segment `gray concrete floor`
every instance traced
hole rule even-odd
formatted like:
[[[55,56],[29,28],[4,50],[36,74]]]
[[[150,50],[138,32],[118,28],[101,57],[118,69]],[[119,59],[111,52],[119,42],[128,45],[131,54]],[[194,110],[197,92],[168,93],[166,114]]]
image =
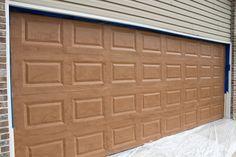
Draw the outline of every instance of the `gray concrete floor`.
[[[147,143],[142,146],[132,149],[116,154],[109,156],[112,157],[236,157],[236,121],[226,119],[222,119],[199,127],[194,129],[190,130],[174,135],[163,138],[153,142]]]

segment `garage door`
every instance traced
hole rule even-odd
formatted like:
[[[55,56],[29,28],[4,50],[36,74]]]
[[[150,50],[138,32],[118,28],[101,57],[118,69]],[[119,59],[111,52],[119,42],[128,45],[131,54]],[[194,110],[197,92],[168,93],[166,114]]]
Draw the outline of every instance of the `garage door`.
[[[11,49],[12,83],[15,135],[15,145],[16,157],[87,157],[104,156],[142,144],[148,141],[153,140],[191,128],[223,117],[224,91],[224,45],[183,38],[144,31],[102,24],[63,19],[20,13],[11,13]]]

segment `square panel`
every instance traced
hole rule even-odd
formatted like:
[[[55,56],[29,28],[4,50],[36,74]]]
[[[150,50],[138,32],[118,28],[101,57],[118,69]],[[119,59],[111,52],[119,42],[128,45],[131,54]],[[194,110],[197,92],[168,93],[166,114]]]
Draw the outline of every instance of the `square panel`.
[[[25,65],[23,70],[24,72],[24,81],[26,85],[31,86],[55,86],[62,85],[62,64],[63,63],[59,62],[38,61],[29,61],[24,63]]]
[[[197,101],[198,97],[198,92],[197,88],[187,88],[189,89],[185,89],[185,102],[192,101]]]
[[[214,76],[212,80],[215,85],[222,85],[224,81],[224,78],[223,77],[215,76]]]
[[[215,106],[219,105],[224,106],[224,95],[220,95],[222,96],[213,97],[212,100],[212,104],[210,105]]]
[[[103,84],[103,64],[101,63],[74,63],[73,66],[74,71],[73,73],[74,83],[77,84],[84,85],[88,85]]]
[[[201,57],[207,58],[211,58],[212,52],[212,48],[210,44],[206,43],[201,43],[200,49],[200,53]]]
[[[112,132],[112,137],[113,141],[112,143],[113,147],[120,147],[131,144],[131,143],[135,143],[136,139],[136,130],[134,125],[128,125],[130,126],[125,126],[113,129]]]
[[[113,75],[112,76],[113,82],[121,83],[130,82],[135,82],[136,80],[136,68],[135,64],[120,64],[116,63],[118,64],[113,64],[112,67],[113,73],[112,73]]]
[[[167,65],[166,66],[166,79],[169,80],[181,80],[181,65],[175,64],[169,64]]]
[[[157,120],[153,120],[142,123],[142,138],[146,139],[148,138],[157,137],[161,137],[161,120],[159,119]]]
[[[117,96],[113,97],[113,113],[114,115],[127,114],[136,112],[136,104],[135,95],[128,95],[126,96]]]
[[[43,126],[63,124],[64,122],[63,123],[64,116],[63,118],[64,107],[63,109],[64,102],[62,101],[52,101],[50,102],[39,102],[29,103],[25,104],[26,110],[26,118],[27,126],[32,127],[43,127]]]
[[[214,97],[219,96],[219,97],[224,95],[224,87],[222,86],[214,86],[213,89],[213,95]]]
[[[171,55],[182,55],[181,48],[181,40],[179,38],[171,37],[167,37],[166,42],[167,46],[166,50],[166,54]]]
[[[214,117],[218,117],[223,118],[224,116],[224,105],[215,105],[217,106],[212,106],[211,109],[211,115]]]
[[[185,45],[185,56],[198,57],[197,54],[198,56],[197,51],[197,46],[198,46],[196,42],[197,41],[187,41]]]
[[[60,141],[46,142],[42,143],[44,144],[40,144],[31,146],[27,146],[28,148],[28,157],[65,157],[65,153],[64,142],[63,140],[58,140]]]
[[[188,109],[186,110],[193,109],[197,109],[198,105],[198,101],[196,100],[192,100],[194,101],[187,101],[183,103],[184,107],[184,109]],[[202,104],[204,104],[204,101],[202,101]]]
[[[143,80],[146,81],[160,81],[161,79],[161,65],[159,64],[143,64]]]
[[[160,92],[156,92],[154,93],[149,93],[143,94],[143,110],[150,110],[157,109],[161,109],[161,94]]]
[[[178,114],[172,114],[174,115],[170,115],[164,118],[164,126],[163,130],[164,128],[164,133],[167,134],[174,133],[172,132],[177,132],[181,130],[181,116]]]
[[[62,25],[60,21],[58,20],[36,20],[28,19],[26,20],[25,21],[25,41],[29,41],[35,43],[42,43],[46,44],[55,43],[57,44],[62,42],[62,33],[61,35],[62,29]]]
[[[194,111],[188,111],[184,113],[184,125],[187,126],[195,126],[197,123],[197,110],[192,110]]]
[[[92,98],[90,99],[74,100],[74,116],[75,120],[96,120],[104,117],[103,107],[104,109],[103,99],[101,98]]]
[[[104,43],[103,29],[102,25],[96,24],[76,23],[74,26],[74,45],[81,47],[90,48],[102,48]]]
[[[112,49],[121,50],[131,51],[135,51],[136,47],[136,38],[135,31],[126,29],[113,29],[112,34]]]
[[[209,65],[201,65],[200,68],[199,74],[201,78],[206,79],[210,79],[212,74],[211,66]]]
[[[224,57],[225,50],[225,46],[223,45],[214,45],[213,54],[213,55],[215,59],[219,59]]]
[[[199,111],[199,116],[200,122],[204,122],[208,121],[211,117],[210,111],[210,107],[203,107],[205,108],[200,108]]]
[[[185,79],[188,80],[197,80],[198,74],[198,66],[196,65],[185,65]]]
[[[173,107],[180,106],[181,100],[181,90],[169,90],[171,91],[167,91],[166,94],[166,107]]]
[[[212,94],[211,95],[212,90],[211,87],[200,87],[200,98],[202,99],[204,99],[209,98],[207,99],[211,98]]]
[[[93,156],[98,154],[103,153],[105,152],[104,135],[103,131],[98,133],[93,133],[88,135],[77,137],[76,138],[76,155],[79,156],[89,156],[87,155]]]
[[[214,65],[213,68],[213,76],[216,77],[217,76],[218,77],[222,77],[223,71],[224,73],[223,67],[222,67],[218,65]]]
[[[161,37],[157,35],[144,34],[142,35],[143,41],[143,50],[141,50],[145,53],[161,54]]]

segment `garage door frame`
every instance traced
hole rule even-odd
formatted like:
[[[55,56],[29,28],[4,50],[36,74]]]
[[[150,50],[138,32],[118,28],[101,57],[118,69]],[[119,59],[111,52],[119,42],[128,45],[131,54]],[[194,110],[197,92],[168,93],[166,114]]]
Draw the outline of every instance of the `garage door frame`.
[[[135,28],[150,30],[163,33],[168,34],[195,39],[198,39],[213,42],[225,44],[227,48],[226,49],[226,53],[228,53],[228,57],[226,57],[226,63],[229,63],[225,66],[227,71],[225,75],[227,75],[228,79],[224,84],[229,86],[225,93],[224,98],[224,117],[226,118],[230,118],[231,98],[231,79],[232,69],[230,65],[231,65],[232,61],[232,44],[233,43],[224,41],[207,38],[188,34],[183,33],[155,27],[148,25],[137,23],[121,20],[105,17],[94,15],[77,12],[66,10],[52,8],[41,6],[40,6],[18,2],[13,2],[9,0],[6,0],[5,8],[6,18],[6,47],[7,49],[6,53],[7,71],[7,80],[8,102],[8,112],[9,116],[8,118],[9,122],[10,146],[10,155],[11,157],[15,157],[14,150],[14,137],[13,114],[12,107],[11,98],[12,100],[11,91],[11,73],[10,68],[11,70],[10,57],[10,21],[9,23],[10,18],[9,16],[10,8],[13,7],[18,8],[25,9],[32,12],[38,12],[49,14],[56,16],[62,15],[60,16],[63,17],[63,16],[70,17],[74,17],[86,19],[94,21],[104,21],[108,23],[113,24],[127,26]]]

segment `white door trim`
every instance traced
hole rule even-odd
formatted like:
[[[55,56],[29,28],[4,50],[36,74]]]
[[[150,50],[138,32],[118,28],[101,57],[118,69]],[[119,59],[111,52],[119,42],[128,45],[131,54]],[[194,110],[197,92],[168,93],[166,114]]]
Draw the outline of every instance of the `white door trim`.
[[[155,27],[148,25],[122,20],[106,17],[89,14],[66,10],[53,8],[49,7],[41,6],[30,4],[18,2],[14,2],[10,0],[6,0],[5,8],[6,16],[6,48],[7,48],[6,52],[7,74],[7,80],[8,102],[8,113],[10,140],[10,157],[15,157],[14,144],[14,129],[12,125],[13,121],[12,114],[12,104],[11,100],[12,96],[11,93],[11,73],[10,68],[11,70],[10,59],[10,28],[9,7],[11,6],[23,8],[54,13],[62,14],[66,15],[75,16],[91,19],[99,20],[129,25],[138,27],[151,29],[153,30],[160,31],[173,34],[174,35],[180,35],[184,37],[189,37],[191,38],[204,40],[221,43],[230,45],[230,61],[229,61],[231,68],[230,67],[229,76],[229,89],[227,93],[225,93],[224,112],[225,110],[224,117],[226,118],[230,118],[231,108],[231,78],[232,66],[231,66],[232,60],[232,43],[230,42],[219,40],[188,34],[183,33],[166,29]]]
[[[5,4],[5,8],[6,24],[6,61],[7,79],[7,88],[8,106],[8,114],[9,132],[9,145],[10,157],[15,157],[14,133],[13,122],[13,118],[12,99],[11,82],[11,72],[10,55],[10,25],[9,8],[9,0],[6,0]]]

